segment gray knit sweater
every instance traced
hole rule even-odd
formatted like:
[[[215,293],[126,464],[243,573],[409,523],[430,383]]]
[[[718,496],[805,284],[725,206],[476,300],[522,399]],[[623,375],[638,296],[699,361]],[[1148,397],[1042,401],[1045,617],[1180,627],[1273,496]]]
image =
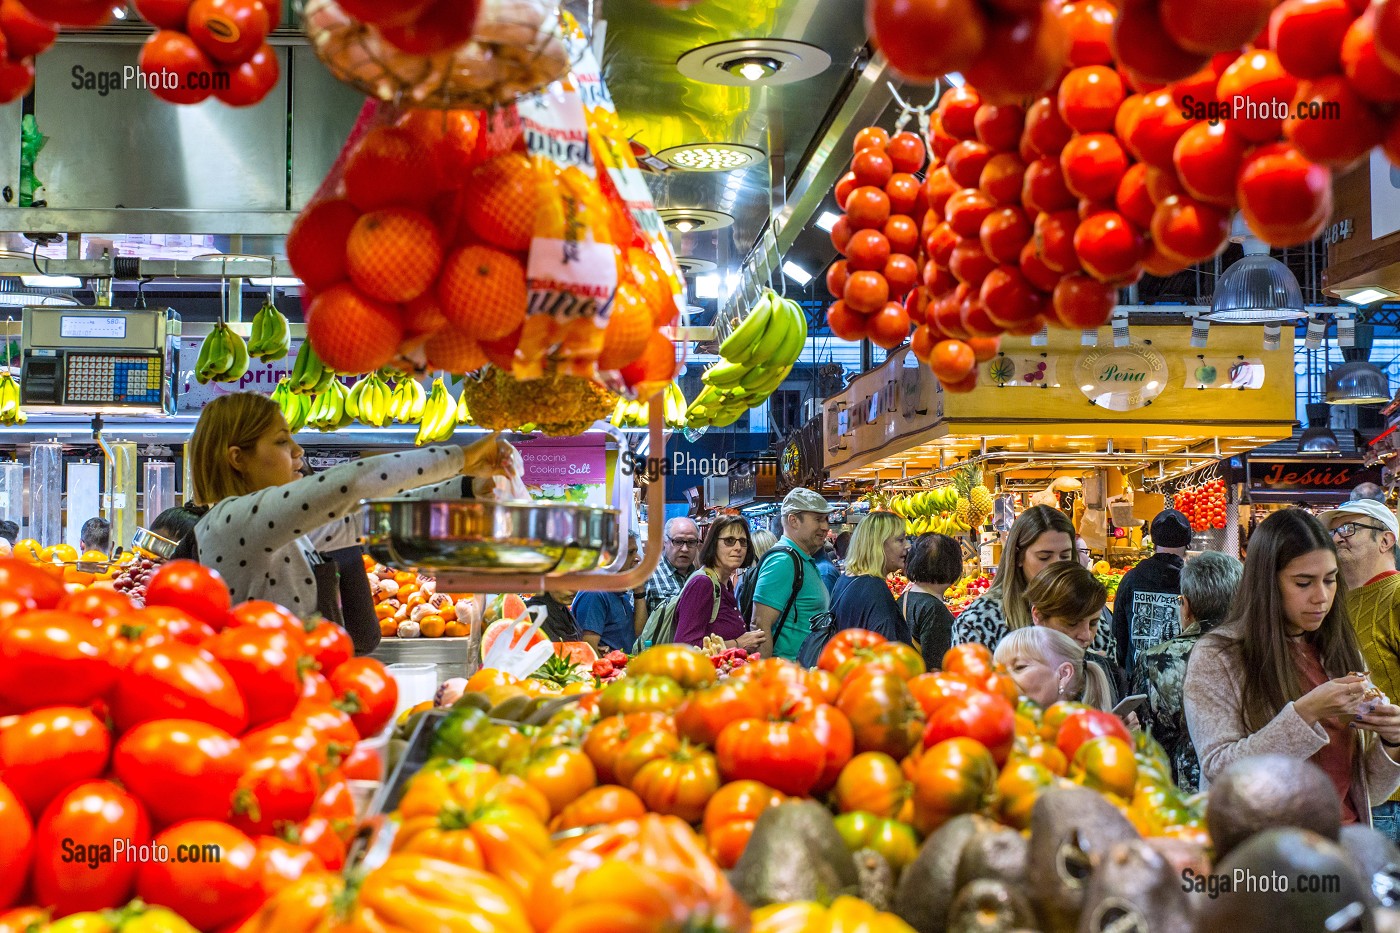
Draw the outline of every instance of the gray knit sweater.
[[[1308,725],[1296,711],[1293,702],[1288,703],[1266,726],[1251,734],[1244,725],[1242,707],[1242,671],[1238,647],[1243,630],[1236,624],[1225,625],[1203,637],[1191,654],[1185,678],[1184,701],[1187,724],[1201,764],[1201,790],[1207,790],[1211,780],[1226,767],[1241,758],[1270,753],[1309,759],[1326,745],[1329,737],[1319,724]],[[1358,730],[1360,745],[1356,760],[1358,767],[1351,788],[1351,801],[1358,814],[1369,823],[1370,807],[1384,802],[1400,785],[1400,764],[1393,760],[1374,734]]]

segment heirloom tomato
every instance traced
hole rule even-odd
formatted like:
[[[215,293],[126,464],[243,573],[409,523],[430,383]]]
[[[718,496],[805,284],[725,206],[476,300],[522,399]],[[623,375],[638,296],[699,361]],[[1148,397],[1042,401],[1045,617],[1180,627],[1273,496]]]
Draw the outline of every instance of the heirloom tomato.
[[[594,826],[626,819],[635,819],[647,812],[646,806],[634,791],[625,787],[609,784],[590,789],[570,803],[551,820],[549,827],[552,832],[560,832],[572,829]]]
[[[394,855],[364,878],[354,908],[354,928],[364,930],[489,930],[493,933],[532,933],[519,897],[501,880],[486,873],[422,855],[403,853]]]
[[[842,770],[833,791],[833,802],[840,812],[866,811],[879,817],[892,818],[899,815],[912,790],[897,760],[882,752],[864,752],[853,757]]]
[[[819,669],[835,672],[845,663],[853,657],[859,649],[873,647],[887,642],[884,636],[864,629],[845,629],[835,633],[822,651],[817,664]]]
[[[997,814],[1001,821],[1018,830],[1029,829],[1032,809],[1040,794],[1054,785],[1055,775],[1042,764],[1028,758],[1012,757],[998,778],[996,785]]]
[[[833,823],[852,853],[868,848],[881,855],[895,872],[899,873],[918,856],[919,838],[912,826],[891,818],[883,818],[864,811],[852,811],[837,816]]]
[[[1130,732],[1119,718],[1107,712],[1092,709],[1076,710],[1068,716],[1059,727],[1056,737],[1056,746],[1072,763],[1081,745],[1090,740],[1102,736],[1112,736],[1120,739],[1132,748],[1133,740]]]
[[[967,738],[952,738],[925,750],[920,757],[913,777],[915,826],[922,832],[929,833],[954,816],[981,811],[990,799],[998,774],[995,762],[985,747],[975,740]]]
[[[1138,766],[1131,745],[1115,735],[1102,735],[1085,740],[1077,750],[1070,767],[1070,778],[1085,786],[1103,793],[1115,794],[1125,800],[1131,800],[1138,780]]]
[[[859,752],[876,751],[883,752],[897,758],[903,758],[916,743],[924,728],[921,710],[906,686],[904,679],[896,674],[877,671],[861,674],[846,682],[835,705],[849,720],[854,733],[855,750]]]
[[[28,709],[48,706],[85,705],[107,693],[117,678],[117,671],[111,659],[110,639],[89,619],[73,613],[39,609],[8,619],[0,630],[0,667],[5,673],[0,679],[0,698]]]
[[[615,770],[618,756],[622,748],[633,738],[639,735],[655,731],[674,731],[676,723],[658,711],[608,716],[593,726],[584,740],[583,750],[594,764],[599,782],[604,784],[619,783]]]
[[[257,848],[260,870],[259,881],[261,899],[270,898],[294,884],[307,875],[325,871],[325,867],[318,856],[308,848],[271,836],[260,836],[254,840]]]
[[[630,785],[652,812],[676,816],[692,824],[700,821],[705,811],[706,804],[721,786],[714,754],[684,742],[672,752],[647,762],[632,777]]]
[[[980,683],[993,673],[992,653],[986,646],[973,642],[952,646],[944,656],[941,669],[945,672],[965,675]]]
[[[144,722],[170,718],[200,720],[216,726],[233,735],[241,734],[247,726],[247,706],[228,670],[207,650],[179,643],[161,643],[149,647],[137,654],[119,675],[113,696],[112,713],[118,729],[125,732]]]
[[[756,821],[763,812],[786,801],[785,795],[758,781],[741,780],[725,784],[711,798],[704,810],[702,827],[705,839],[711,853],[721,868],[732,869],[742,854],[752,834]]]
[[[764,698],[761,688],[755,683],[732,679],[690,694],[675,712],[675,724],[677,731],[688,739],[713,746],[720,732],[726,725],[739,719],[761,717],[764,713]]]
[[[668,677],[688,690],[714,683],[716,679],[714,666],[708,657],[692,646],[679,644],[663,644],[646,649],[627,665],[628,675],[658,675]]]
[[[775,722],[757,719],[745,719],[730,724],[719,735],[716,746],[719,767],[726,780],[748,779],[761,780],[778,790],[793,795],[805,795],[819,782],[825,767],[826,751],[808,727],[789,722]]]
[[[1014,740],[1015,711],[1002,696],[977,691],[939,706],[929,718],[923,739],[924,748],[930,748],[947,739],[963,736],[977,740],[990,752],[999,766],[1007,760]]]

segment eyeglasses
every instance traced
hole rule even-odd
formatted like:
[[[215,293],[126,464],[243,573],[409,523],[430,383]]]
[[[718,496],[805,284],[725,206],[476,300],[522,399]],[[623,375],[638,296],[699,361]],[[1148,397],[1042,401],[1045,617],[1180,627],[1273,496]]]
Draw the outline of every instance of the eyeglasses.
[[[1338,526],[1330,531],[1331,536],[1343,539],[1349,539],[1355,535],[1358,529],[1366,529],[1381,532],[1385,532],[1389,529],[1379,526],[1375,526],[1367,525],[1356,522],[1349,522]]]
[[[679,548],[694,548],[700,545],[699,539],[677,539],[668,537],[667,541]]]
[[[721,545],[728,547],[733,547],[741,545],[746,548],[749,546],[748,540],[742,537],[722,536],[718,540]]]

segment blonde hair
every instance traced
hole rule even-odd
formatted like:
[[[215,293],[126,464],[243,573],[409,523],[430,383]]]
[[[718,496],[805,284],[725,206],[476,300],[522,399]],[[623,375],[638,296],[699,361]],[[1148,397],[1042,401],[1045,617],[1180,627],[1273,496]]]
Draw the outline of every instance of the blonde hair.
[[[1046,532],[1066,533],[1073,545],[1076,535],[1073,525],[1063,512],[1048,506],[1033,506],[1017,517],[1008,535],[993,585],[983,597],[1000,602],[1008,628],[1014,631],[1034,624],[1025,593],[1029,584],[1021,567],[1026,551]],[[1077,545],[1072,556],[1077,557]]]
[[[234,447],[251,450],[261,436],[276,425],[283,416],[279,407],[270,397],[251,392],[238,392],[216,398],[204,407],[188,444],[188,454],[190,458],[194,503],[203,506],[213,506],[224,499],[254,493],[247,480],[229,462],[228,449]]]
[[[1079,699],[1096,709],[1109,710],[1112,703],[1112,689],[1106,674],[1098,665],[1086,660],[1086,652],[1070,637],[1056,630],[1041,626],[1031,626],[1015,630],[1002,638],[994,653],[994,662],[1008,668],[1017,657],[1045,664],[1053,669],[1063,663],[1070,663],[1073,669],[1069,699]]]
[[[906,522],[903,517],[889,511],[873,511],[860,523],[852,536],[845,563],[845,571],[851,575],[869,575],[885,578],[884,565],[885,561],[884,546],[889,539],[905,532]]]
[[[751,546],[755,562],[760,559],[777,543],[778,539],[772,532],[765,530],[758,530],[751,533]]]

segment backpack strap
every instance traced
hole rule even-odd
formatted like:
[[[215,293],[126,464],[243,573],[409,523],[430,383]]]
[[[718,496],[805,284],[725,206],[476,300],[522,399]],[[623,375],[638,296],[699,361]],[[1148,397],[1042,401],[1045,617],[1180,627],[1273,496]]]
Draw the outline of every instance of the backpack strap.
[[[710,623],[712,629],[717,617],[722,597],[722,587],[719,581],[713,576],[711,576],[708,570],[701,569],[711,581],[713,585],[713,599]]]
[[[773,645],[776,647],[786,622],[789,611],[795,610],[795,604],[804,582],[804,561],[795,549],[785,546],[775,546],[772,550],[782,550],[788,552],[794,561],[794,581],[792,591],[787,602],[774,625],[773,634]]]

